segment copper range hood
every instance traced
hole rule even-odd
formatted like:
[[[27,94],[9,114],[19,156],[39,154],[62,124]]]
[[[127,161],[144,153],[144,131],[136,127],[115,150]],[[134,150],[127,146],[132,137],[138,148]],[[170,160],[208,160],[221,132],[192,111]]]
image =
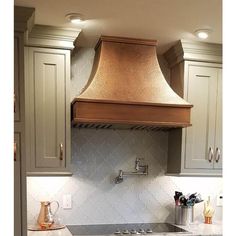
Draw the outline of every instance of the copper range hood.
[[[148,129],[154,130],[184,127],[190,126],[190,112],[192,105],[187,102],[177,95],[170,87],[163,76],[157,59],[156,50],[157,40],[149,40],[106,36],[102,36],[97,44],[95,48],[96,52],[95,57],[92,74],[86,86],[80,95],[73,100],[72,105],[72,124],[77,127],[100,128],[117,128]]]

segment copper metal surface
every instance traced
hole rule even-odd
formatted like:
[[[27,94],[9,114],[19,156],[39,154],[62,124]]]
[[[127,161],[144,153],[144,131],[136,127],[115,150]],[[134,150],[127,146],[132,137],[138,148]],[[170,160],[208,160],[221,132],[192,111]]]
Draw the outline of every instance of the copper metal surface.
[[[158,63],[156,53],[156,40],[150,40],[121,38],[102,36],[97,45],[93,71],[91,76],[83,92],[76,98],[72,101],[72,119],[74,124],[82,122],[95,123],[99,122],[108,123],[133,124],[161,126],[178,127],[185,127],[190,125],[190,110],[192,106],[176,94],[170,87],[163,76]]]

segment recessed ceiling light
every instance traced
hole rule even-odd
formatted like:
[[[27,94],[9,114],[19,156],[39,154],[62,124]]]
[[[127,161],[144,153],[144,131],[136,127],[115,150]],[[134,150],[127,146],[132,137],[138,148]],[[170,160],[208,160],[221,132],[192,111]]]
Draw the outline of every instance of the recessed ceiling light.
[[[70,13],[65,16],[67,20],[68,20],[72,23],[74,24],[78,24],[82,22],[83,20],[84,22],[83,16],[81,14],[77,13]]]
[[[212,31],[209,29],[200,29],[195,31],[195,35],[200,39],[206,39],[210,36],[209,35]]]

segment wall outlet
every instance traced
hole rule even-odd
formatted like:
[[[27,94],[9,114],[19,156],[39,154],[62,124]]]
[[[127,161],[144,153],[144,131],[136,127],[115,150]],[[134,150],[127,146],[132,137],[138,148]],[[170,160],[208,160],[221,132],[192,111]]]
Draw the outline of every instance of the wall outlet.
[[[63,195],[63,208],[66,209],[71,209],[72,207],[72,203],[71,194],[67,194]]]
[[[221,193],[217,195],[217,201],[216,206],[223,206],[223,194]]]

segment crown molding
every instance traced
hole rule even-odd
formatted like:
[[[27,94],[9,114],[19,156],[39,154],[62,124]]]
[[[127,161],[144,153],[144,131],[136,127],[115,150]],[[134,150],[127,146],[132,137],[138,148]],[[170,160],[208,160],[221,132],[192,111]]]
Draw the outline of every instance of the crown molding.
[[[18,6],[14,6],[14,31],[22,32],[31,31],[32,28],[34,24],[35,16],[35,9],[33,8],[24,7]]]
[[[213,63],[222,63],[222,44],[208,43],[200,42],[196,41],[184,40],[183,39],[178,41],[176,45],[173,46],[163,54],[164,57],[168,63],[170,67],[174,66],[176,64],[181,62],[182,61],[197,61]]]
[[[69,49],[73,49],[76,41],[81,31],[81,29],[75,29],[58,27],[45,25],[35,25],[32,29],[30,33],[29,33],[27,45],[30,46],[46,47],[53,48]]]

